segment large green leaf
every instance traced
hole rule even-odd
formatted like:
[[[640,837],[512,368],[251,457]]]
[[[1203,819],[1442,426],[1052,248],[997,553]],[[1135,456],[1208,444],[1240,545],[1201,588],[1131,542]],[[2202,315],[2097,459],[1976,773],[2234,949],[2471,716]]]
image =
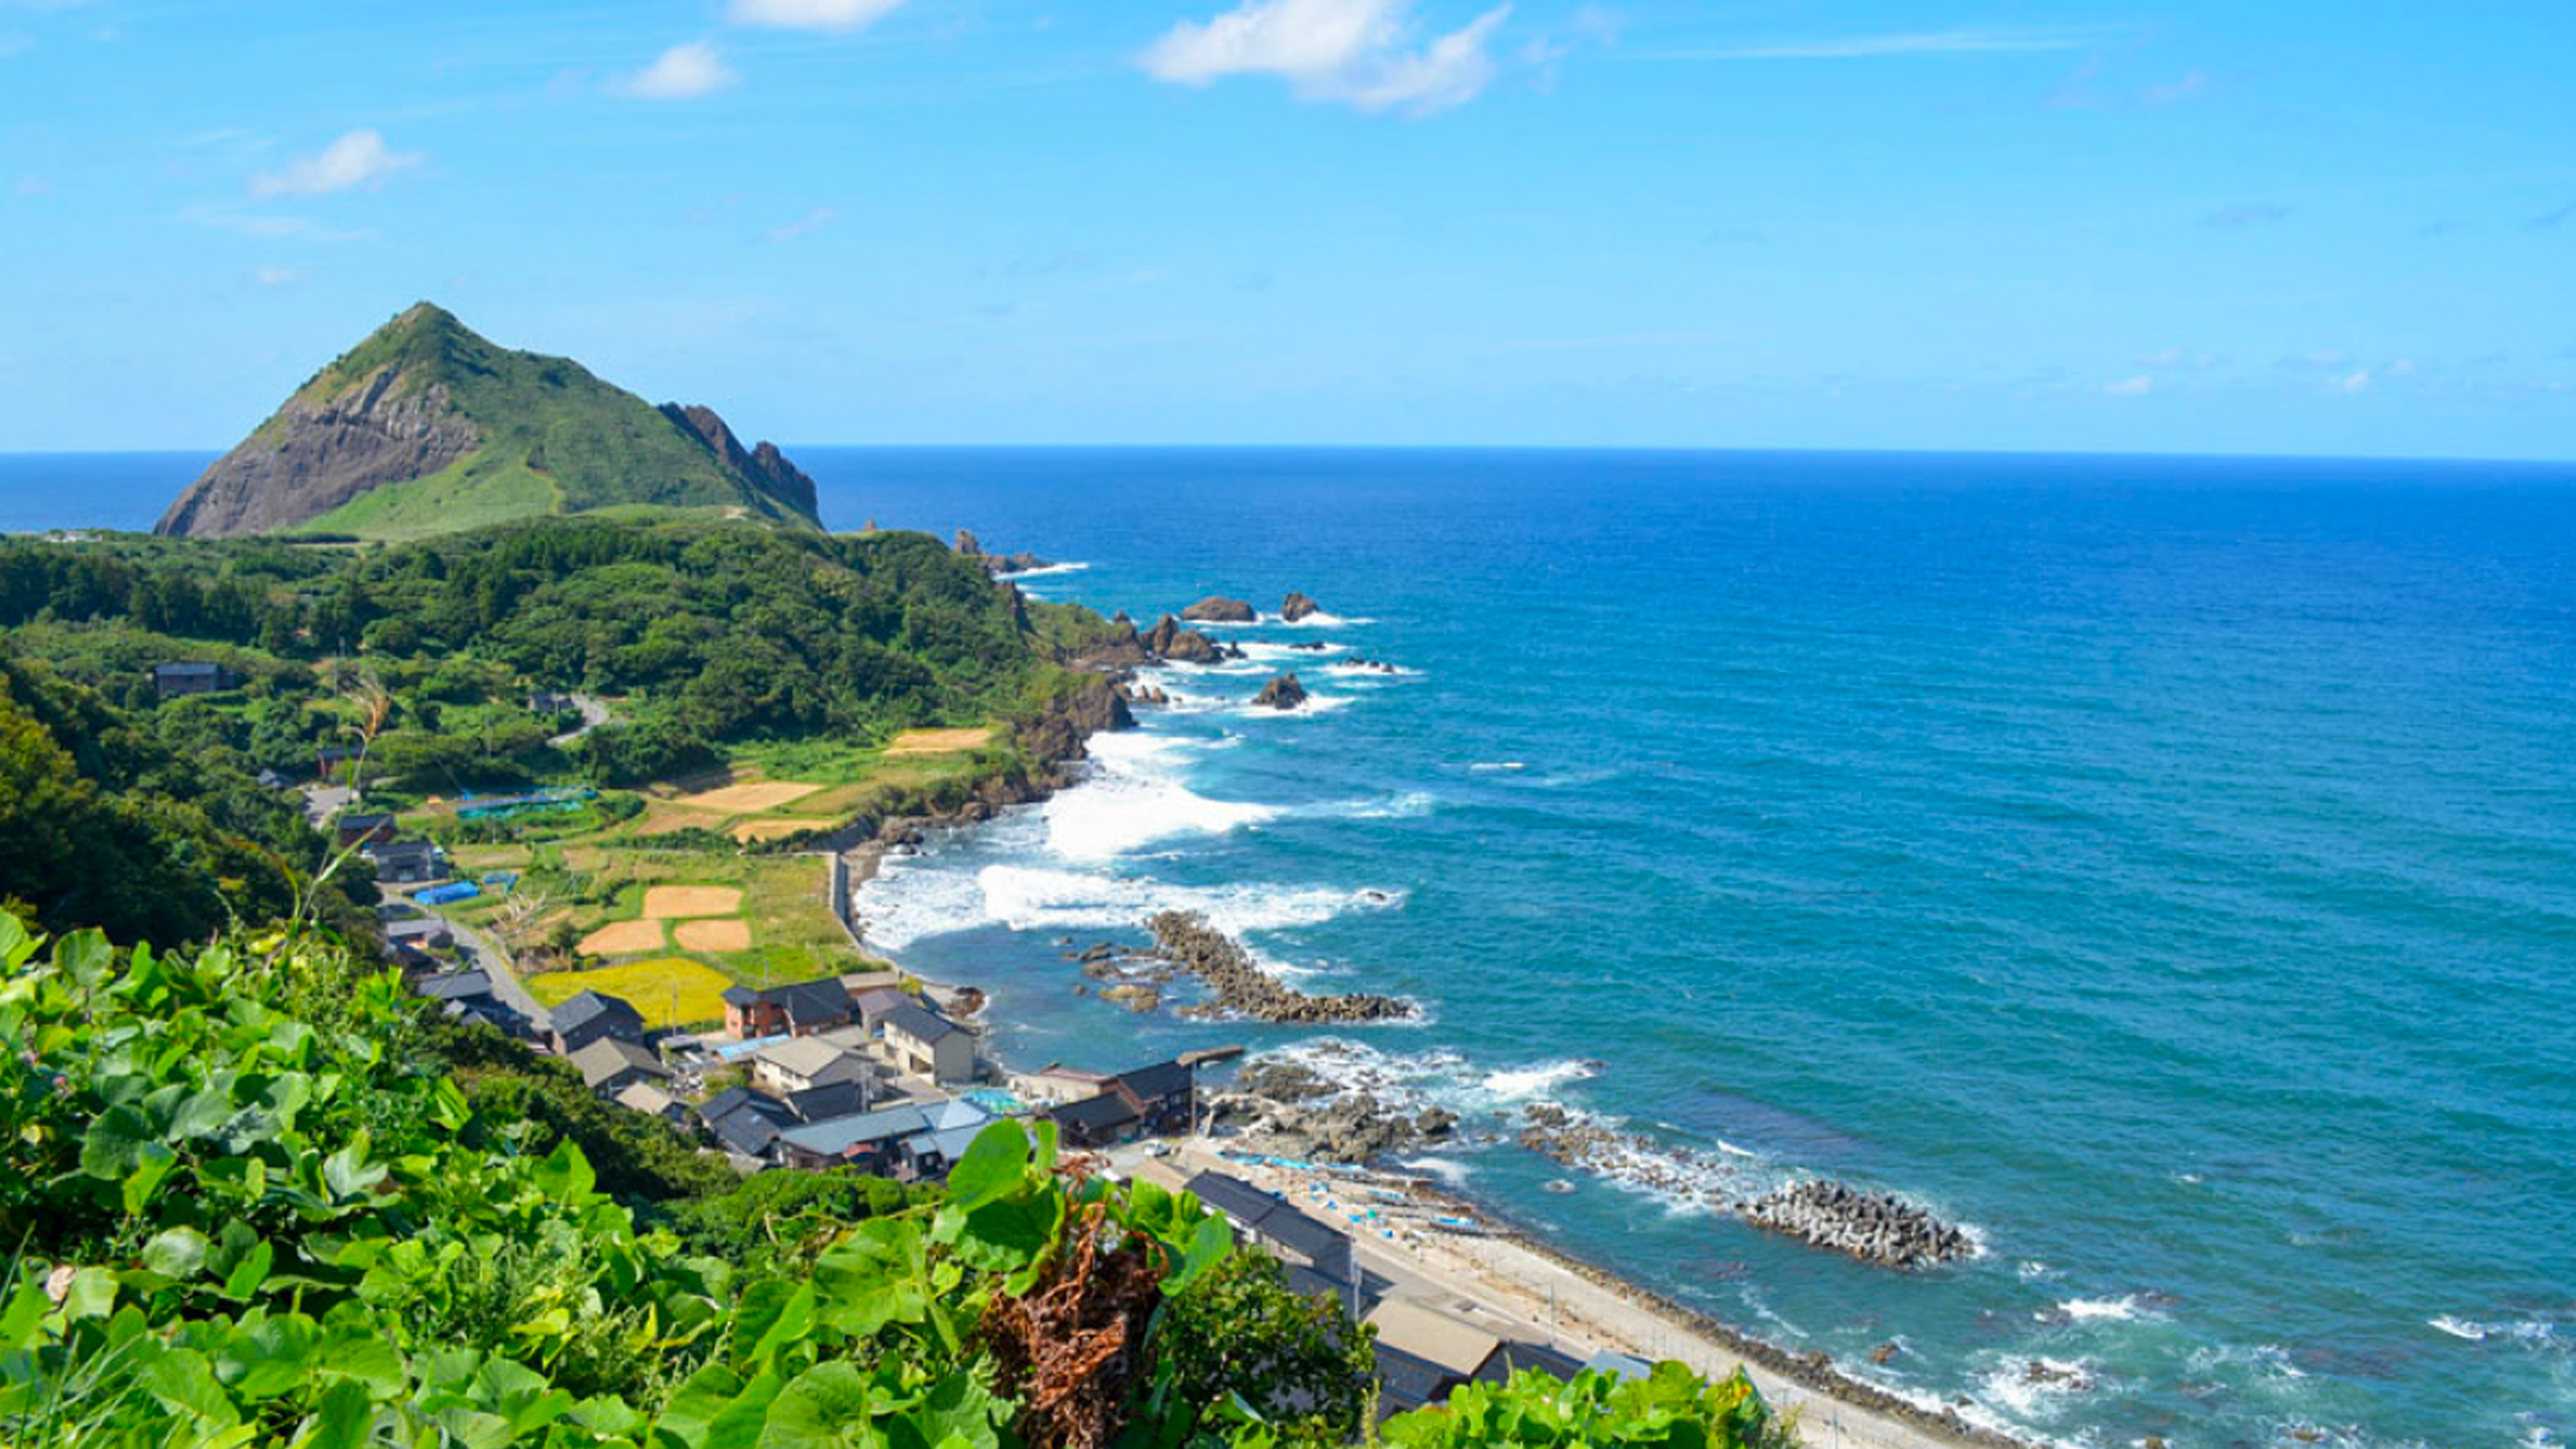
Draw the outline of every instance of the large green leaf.
[[[206,1263],[210,1243],[203,1233],[192,1227],[174,1227],[157,1235],[146,1244],[141,1255],[145,1267],[166,1277],[182,1281],[194,1277]]]
[[[874,1424],[873,1411],[878,1395],[868,1375],[847,1361],[835,1360],[812,1367],[787,1385],[771,1404],[757,1444],[763,1449],[858,1449],[887,1443]]]

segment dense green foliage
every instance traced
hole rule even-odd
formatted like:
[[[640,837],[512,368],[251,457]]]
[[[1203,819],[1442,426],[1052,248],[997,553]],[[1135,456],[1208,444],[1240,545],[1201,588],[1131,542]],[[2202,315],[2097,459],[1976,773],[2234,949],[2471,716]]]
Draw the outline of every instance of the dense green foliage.
[[[174,710],[167,735],[137,723],[98,694],[0,650],[0,895],[51,930],[95,924],[124,935],[196,940],[235,921],[269,921],[290,914],[319,862],[319,841],[284,797],[256,785],[237,753],[187,745],[192,710]],[[319,896],[327,916],[344,927],[359,922],[353,903],[336,882]],[[372,886],[354,887],[369,902]]]
[[[382,684],[398,704],[376,758],[380,775],[417,777],[423,789],[497,788],[557,777],[627,785],[712,765],[727,742],[829,733],[867,737],[922,724],[976,724],[1028,715],[1079,681],[1052,661],[1104,635],[1107,625],[1083,609],[1022,600],[924,534],[887,533],[850,537],[719,524],[582,518],[535,521],[363,552],[252,541],[0,541],[0,617],[21,652],[42,657],[136,711],[154,710],[148,667],[178,658],[223,663],[245,681],[237,697],[191,703],[215,743],[262,767],[289,769],[335,735],[337,693],[360,672]],[[616,723],[559,752],[546,744],[561,722],[523,708],[538,688],[628,697]]]
[[[0,1439],[15,1445],[527,1445],[702,1449],[730,1446],[1254,1445],[1334,1437],[1362,1411],[1364,1385],[1345,1375],[1300,1378],[1308,1397],[1267,1401],[1259,1364],[1309,1363],[1318,1330],[1347,1345],[1364,1332],[1334,1318],[1276,1311],[1263,1275],[1242,1271],[1223,1220],[1145,1183],[1122,1189],[1056,1172],[1050,1131],[1000,1123],[977,1140],[934,1201],[902,1202],[844,1179],[738,1188],[659,1205],[616,1201],[582,1146],[479,1106],[429,1049],[423,1019],[391,973],[372,975],[316,941],[272,935],[218,944],[192,956],[116,952],[96,933],[43,944],[0,916],[0,1141],[0,1228],[19,1251],[0,1293]],[[1525,1379],[1386,1426],[1390,1442],[1740,1445],[1765,1432],[1759,1402],[1737,1386],[1704,1392],[1667,1372],[1642,1388]],[[1175,1352],[1180,1330],[1219,1341]]]
[[[430,795],[563,783],[634,785],[712,767],[746,740],[882,738],[902,727],[1025,719],[1088,678],[1053,662],[1106,628],[1085,610],[1023,601],[925,535],[888,533],[853,538],[727,524],[581,518],[532,522],[371,551],[291,547],[270,541],[0,539],[0,777],[12,798],[0,803],[0,900],[19,899],[50,930],[97,924],[129,937],[193,940],[235,920],[256,924],[281,917],[325,854],[286,796],[251,783],[261,769],[309,779],[320,749],[355,745],[365,697],[386,705],[366,773],[380,807]],[[617,698],[616,721],[561,748],[549,742],[568,722],[527,708],[531,693],[568,688]],[[237,679],[230,691],[161,700],[149,670],[172,660],[222,663]],[[1005,743],[985,767],[1001,773],[1029,766]],[[585,809],[592,821],[639,808],[622,800]],[[481,833],[516,838],[520,826],[500,823]]]

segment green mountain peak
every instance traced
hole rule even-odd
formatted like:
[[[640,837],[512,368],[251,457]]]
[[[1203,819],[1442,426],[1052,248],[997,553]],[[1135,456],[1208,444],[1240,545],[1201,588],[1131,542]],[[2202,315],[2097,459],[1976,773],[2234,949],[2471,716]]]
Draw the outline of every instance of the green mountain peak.
[[[315,374],[282,407],[187,488],[157,526],[164,535],[215,536],[294,531],[380,538],[412,537],[521,517],[638,507],[685,510],[794,526],[819,526],[812,482],[769,443],[746,450],[712,409],[652,406],[567,359],[499,347],[435,304],[424,300],[403,311]]]

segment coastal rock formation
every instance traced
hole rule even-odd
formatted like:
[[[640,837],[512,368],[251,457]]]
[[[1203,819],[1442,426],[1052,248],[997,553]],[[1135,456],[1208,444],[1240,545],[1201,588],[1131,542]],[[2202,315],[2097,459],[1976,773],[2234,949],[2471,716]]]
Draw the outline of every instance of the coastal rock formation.
[[[1939,1265],[1972,1256],[1976,1246],[1964,1232],[1939,1220],[1926,1209],[1891,1194],[1869,1192],[1828,1180],[1811,1180],[1776,1190],[1738,1209],[1745,1221],[1882,1266],[1905,1269]]]
[[[442,382],[405,390],[401,371],[388,365],[345,390],[316,394],[312,387],[290,399],[268,423],[206,470],[173,504],[154,531],[175,536],[226,537],[285,529],[322,515],[383,484],[436,474],[484,445],[482,430],[454,407]]]
[[[1251,623],[1258,619],[1257,611],[1246,601],[1211,595],[1190,605],[1182,611],[1181,619],[1193,622]]]
[[[764,440],[747,452],[731,429],[715,411],[707,406],[666,403],[659,410],[697,439],[726,467],[750,479],[756,487],[807,515],[816,515],[818,506],[816,486],[812,478],[791,462],[775,444]]]
[[[1148,921],[1162,959],[1199,977],[1217,997],[1211,1006],[1190,1009],[1193,1015],[1233,1014],[1264,1021],[1305,1024],[1382,1021],[1411,1017],[1414,1008],[1397,998],[1377,994],[1311,995],[1286,987],[1255,965],[1242,946],[1195,913],[1166,911]]]
[[[971,530],[961,527],[954,532],[953,551],[961,557],[978,560],[989,574],[997,576],[1020,573],[1053,566],[1051,562],[1031,552],[1023,551],[1012,553],[985,553],[977,537]]]
[[[1294,671],[1279,674],[1268,681],[1251,703],[1256,707],[1265,707],[1284,711],[1296,709],[1306,703],[1309,697]]]
[[[1017,725],[1014,739],[1026,753],[1051,764],[1085,757],[1084,738],[1099,731],[1134,728],[1136,720],[1112,680],[1095,679],[1054,698],[1041,713]]]
[[[1323,610],[1315,600],[1301,592],[1292,591],[1287,594],[1282,606],[1281,617],[1285,622],[1294,623]]]
[[[1666,1146],[1637,1133],[1623,1132],[1549,1102],[1537,1102],[1524,1108],[1520,1145],[1565,1166],[1613,1178],[1650,1192],[1698,1201],[1723,1210],[1724,1195],[1712,1188],[1722,1166],[1715,1159],[1687,1148]]]
[[[1139,637],[1145,651],[1155,659],[1189,663],[1214,663],[1241,656],[1239,650],[1231,651],[1204,633],[1186,629],[1174,616],[1166,614],[1153,629]]]

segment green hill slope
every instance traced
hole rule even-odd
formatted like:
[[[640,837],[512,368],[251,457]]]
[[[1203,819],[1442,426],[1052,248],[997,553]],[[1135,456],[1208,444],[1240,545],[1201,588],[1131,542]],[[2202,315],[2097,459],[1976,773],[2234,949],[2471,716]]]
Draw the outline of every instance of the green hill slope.
[[[500,348],[430,303],[402,313],[317,374],[273,415],[187,489],[157,526],[160,533],[204,537],[296,530],[403,539],[529,516],[647,505],[800,525],[817,524],[812,483],[769,444],[747,452],[715,413],[702,408],[654,407],[566,359]]]

